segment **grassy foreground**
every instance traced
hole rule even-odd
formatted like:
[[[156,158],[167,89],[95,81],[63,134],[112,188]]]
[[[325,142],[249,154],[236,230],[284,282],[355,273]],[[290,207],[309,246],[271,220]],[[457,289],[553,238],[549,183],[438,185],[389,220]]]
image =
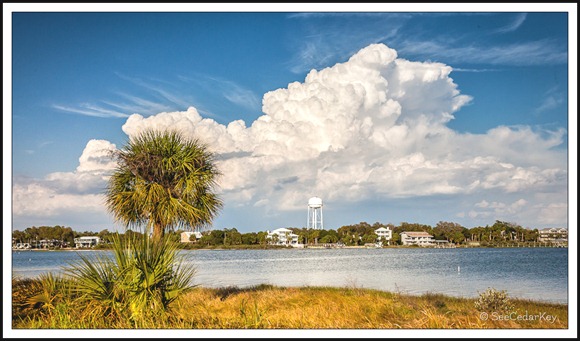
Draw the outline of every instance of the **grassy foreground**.
[[[94,306],[72,306],[73,301],[59,294],[47,295],[48,304],[31,306],[26,299],[35,293],[34,280],[13,280],[13,329],[20,329],[195,329],[418,329],[422,328],[435,329],[568,329],[568,304],[553,304],[517,299],[511,300],[512,306],[509,312],[479,311],[475,306],[476,299],[458,298],[437,294],[428,294],[417,296],[353,287],[279,287],[263,285],[243,289],[237,288],[195,288],[170,304],[164,315],[148,316],[138,322],[118,315],[108,315]]]

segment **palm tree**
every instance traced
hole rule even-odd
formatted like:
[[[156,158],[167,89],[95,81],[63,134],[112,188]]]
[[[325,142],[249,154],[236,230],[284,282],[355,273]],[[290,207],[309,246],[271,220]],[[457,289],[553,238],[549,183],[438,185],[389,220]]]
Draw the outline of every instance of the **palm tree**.
[[[113,152],[118,164],[108,183],[106,191],[106,204],[108,209],[114,216],[115,220],[122,222],[127,228],[145,226],[147,233],[153,231],[153,240],[161,240],[166,230],[185,227],[197,228],[209,225],[223,204],[213,190],[217,184],[216,179],[220,174],[214,163],[214,154],[208,151],[207,146],[196,139],[187,139],[182,135],[173,131],[163,131],[147,130],[130,139],[123,149]]]

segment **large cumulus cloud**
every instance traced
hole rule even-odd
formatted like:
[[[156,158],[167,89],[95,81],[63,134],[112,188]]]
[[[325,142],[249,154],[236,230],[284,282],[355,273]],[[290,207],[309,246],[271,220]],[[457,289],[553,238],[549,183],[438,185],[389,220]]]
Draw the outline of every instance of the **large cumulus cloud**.
[[[263,206],[270,205],[278,209],[302,208],[308,196],[317,195],[327,200],[353,201],[385,197],[406,197],[445,194],[471,193],[497,187],[506,192],[546,189],[558,184],[565,187],[566,168],[564,152],[552,151],[553,146],[561,145],[565,130],[554,131],[546,138],[526,127],[498,127],[483,135],[459,134],[445,126],[460,108],[470,102],[470,96],[461,94],[450,76],[452,67],[439,63],[415,62],[397,58],[397,51],[376,43],[361,50],[346,62],[318,71],[312,69],[303,82],[290,83],[288,87],[266,93],[263,98],[263,115],[247,128],[243,121],[233,121],[226,126],[201,117],[193,107],[184,112],[163,113],[147,118],[137,115],[130,116],[122,129],[130,136],[150,127],[179,129],[206,142],[221,156],[220,166],[224,173],[222,188],[226,197],[239,204]]]
[[[309,197],[316,195],[328,202],[353,203],[370,200],[435,196],[461,196],[464,203],[467,196],[472,194],[471,207],[462,206],[456,213],[457,217],[485,218],[519,214],[519,218],[537,222],[537,213],[555,206],[559,210],[547,220],[565,222],[567,167],[566,150],[554,148],[562,144],[566,130],[539,132],[527,127],[497,127],[484,134],[461,134],[450,129],[447,124],[461,108],[471,102],[471,97],[461,93],[451,77],[452,67],[440,63],[408,61],[397,57],[396,51],[382,44],[373,44],[361,50],[345,62],[320,70],[312,70],[302,82],[289,83],[287,87],[265,93],[262,103],[263,115],[248,126],[242,119],[223,125],[210,118],[203,118],[193,106],[182,112],[164,112],[147,118],[133,113],[121,128],[130,138],[147,128],[175,129],[206,142],[218,157],[218,165],[223,174],[219,185],[226,207],[238,207],[266,211],[303,210]],[[102,160],[103,149],[94,149],[88,145],[77,172],[67,175],[55,175],[62,183],[111,165]],[[503,203],[496,197],[509,194],[510,203]]]

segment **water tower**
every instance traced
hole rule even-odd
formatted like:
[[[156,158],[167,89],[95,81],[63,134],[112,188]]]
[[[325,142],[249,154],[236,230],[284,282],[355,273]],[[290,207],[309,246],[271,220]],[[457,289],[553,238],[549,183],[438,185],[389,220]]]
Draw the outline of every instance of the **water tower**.
[[[307,228],[312,229],[323,229],[323,222],[322,205],[323,207],[322,199],[318,197],[311,197],[308,202],[308,211]]]

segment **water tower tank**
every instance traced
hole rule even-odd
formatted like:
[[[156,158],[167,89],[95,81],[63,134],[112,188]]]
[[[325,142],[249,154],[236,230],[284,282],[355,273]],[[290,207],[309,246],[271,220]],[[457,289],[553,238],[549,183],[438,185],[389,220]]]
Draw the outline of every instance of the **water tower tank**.
[[[312,208],[319,208],[323,206],[322,201],[322,199],[318,197],[311,197],[308,202],[308,206]]]
[[[322,205],[323,207],[322,199],[318,197],[313,197],[308,200],[308,210],[307,229],[323,229],[323,222]]]

